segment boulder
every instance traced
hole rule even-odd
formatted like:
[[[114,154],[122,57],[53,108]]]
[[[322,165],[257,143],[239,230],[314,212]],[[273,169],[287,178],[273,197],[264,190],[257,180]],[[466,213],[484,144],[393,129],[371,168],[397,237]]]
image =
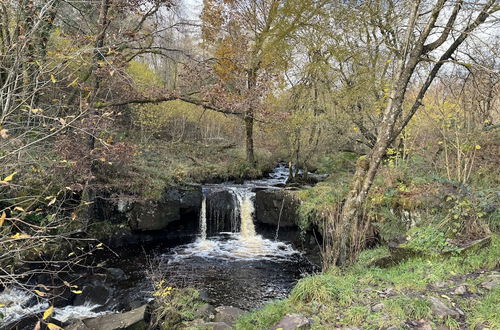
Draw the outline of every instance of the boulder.
[[[465,285],[461,285],[456,288],[455,289],[453,293],[456,295],[465,295],[463,294],[467,293],[467,287]]]
[[[126,280],[129,279],[129,276],[125,274],[125,273],[122,269],[118,268],[107,268],[105,269],[106,273],[106,276],[113,280],[118,281]]]
[[[255,204],[255,222],[274,226],[287,227],[297,227],[298,209],[299,204],[289,192],[279,189],[268,189],[266,190],[256,191]]]
[[[156,200],[151,199],[143,201],[137,201],[133,202],[127,214],[130,227],[133,231],[154,231],[165,230],[169,224],[187,218],[197,218],[201,207],[202,197],[202,193],[201,186],[197,185],[187,185],[189,186],[171,187],[166,188],[160,199]]]
[[[149,321],[148,320],[149,316],[147,310],[147,304],[131,311],[123,313],[105,315],[90,319],[83,320],[82,322],[86,328],[82,328],[81,322],[78,328],[70,328],[73,330],[115,330],[119,329],[136,330],[140,330],[147,329]]]
[[[456,318],[457,318],[461,315],[455,310],[450,308],[443,302],[439,299],[431,296],[432,297],[428,297],[428,301],[430,302],[433,315],[442,319],[449,317]]]
[[[95,283],[88,284],[82,287],[82,293],[77,295],[76,296],[73,303],[75,305],[82,305],[87,304],[98,305],[102,306],[106,304],[111,297],[112,289],[103,283],[98,281],[93,282]]]
[[[64,328],[66,330],[89,330],[89,329],[82,320],[78,320],[76,321]]]
[[[201,306],[195,311],[195,317],[202,319],[206,321],[210,321],[214,319],[215,317],[216,312],[214,307],[212,305],[208,304],[205,304]]]
[[[310,328],[312,323],[311,320],[304,316],[300,314],[287,314],[272,328],[276,330],[278,329],[287,330],[304,329],[308,329]]]
[[[377,304],[371,307],[371,309],[372,311],[377,313],[382,311],[384,308],[384,304],[382,303],[378,303],[380,304]]]
[[[238,308],[230,306],[220,306],[215,309],[216,313],[215,315],[214,322],[222,322],[227,324],[231,326],[235,323],[238,318],[239,318],[246,313],[242,310]]]
[[[500,279],[496,278],[492,278],[488,280],[481,283],[481,287],[487,290],[492,290],[496,287],[500,285]]]

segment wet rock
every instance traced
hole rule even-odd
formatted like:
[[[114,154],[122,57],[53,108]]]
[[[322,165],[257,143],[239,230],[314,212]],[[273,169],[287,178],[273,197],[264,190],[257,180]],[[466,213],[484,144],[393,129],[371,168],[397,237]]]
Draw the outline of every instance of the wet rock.
[[[459,286],[455,289],[453,293],[456,295],[465,295],[463,294],[467,293],[467,287],[464,285],[460,285],[462,286]]]
[[[209,304],[204,304],[196,310],[195,315],[195,317],[202,319],[206,321],[210,321],[214,319],[215,317],[216,312],[214,306],[213,306]]]
[[[216,313],[214,320],[214,322],[222,322],[232,326],[238,318],[245,314],[245,311],[242,310],[238,308],[230,306],[220,306],[215,309]]]
[[[240,228],[240,219],[237,213],[235,213],[238,209],[236,197],[229,190],[219,190],[211,192],[206,196],[207,212],[207,235],[210,236],[216,235],[221,232],[237,232]]]
[[[97,282],[83,286],[81,294],[76,295],[73,305],[82,305],[86,304],[101,305],[101,306],[106,304],[111,296],[112,290],[107,286],[103,283],[95,281]]]
[[[437,317],[444,319],[444,318],[449,317],[457,318],[459,317],[459,313],[453,309],[449,308],[446,304],[439,299],[431,296],[432,297],[428,297],[428,301],[430,302],[431,306],[432,313]]]
[[[116,268],[106,268],[106,275],[111,279],[117,281],[127,280],[129,278],[122,269]]]
[[[384,304],[382,303],[378,303],[380,304],[377,304],[371,307],[371,309],[372,311],[377,313],[382,311],[384,307]]]
[[[214,299],[210,298],[210,297],[207,291],[203,290],[200,290],[199,293],[199,299],[204,302],[209,304],[213,304],[215,302]]]
[[[149,321],[149,315],[147,311],[147,304],[134,310],[125,313],[113,314],[106,315],[95,318],[83,320],[83,324],[87,327],[82,329],[80,323],[80,328],[72,328],[72,330],[84,330],[88,329],[95,330],[112,330],[121,329],[140,330],[147,329]]]
[[[166,229],[169,224],[191,216],[197,217],[201,206],[202,196],[201,186],[193,185],[192,186],[172,187],[166,188],[160,199],[156,200],[135,201],[132,205],[127,215],[130,227],[134,231],[156,231]]]
[[[82,320],[77,320],[68,326],[63,329],[67,330],[89,330],[89,329]]]
[[[276,226],[285,227],[293,227],[297,226],[296,221],[298,217],[298,202],[294,200],[290,193],[280,189],[266,189],[268,190],[257,191],[255,199],[255,222]]]
[[[287,330],[304,329],[308,329],[311,327],[312,321],[306,317],[300,314],[286,314],[279,322],[278,324],[273,327],[273,329],[277,330],[278,329]]]

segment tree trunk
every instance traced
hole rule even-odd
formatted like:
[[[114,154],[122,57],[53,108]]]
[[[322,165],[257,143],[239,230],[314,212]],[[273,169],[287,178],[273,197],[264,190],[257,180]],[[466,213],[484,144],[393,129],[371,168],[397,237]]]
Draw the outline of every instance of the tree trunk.
[[[349,191],[343,204],[337,236],[339,240],[337,255],[333,257],[337,264],[343,264],[348,261],[356,259],[365,234],[359,229],[366,229],[369,223],[362,214],[363,208],[366,202],[368,193],[373,183],[375,176],[387,149],[406,126],[420,106],[427,90],[432,83],[441,67],[451,56],[476,27],[485,22],[486,18],[493,13],[489,12],[496,0],[491,0],[486,3],[474,21],[470,23],[444,52],[428,74],[408,114],[402,120],[402,124],[396,127],[399,118],[402,114],[403,103],[408,84],[423,54],[442,45],[448,39],[447,31],[443,32],[444,38],[439,38],[439,43],[434,42],[429,45],[424,45],[443,7],[444,1],[440,0],[435,6],[430,18],[420,36],[410,52],[410,45],[419,8],[419,2],[415,2],[405,40],[405,49],[399,59],[393,85],[378,133],[376,142],[366,158],[360,158]],[[453,23],[460,7],[452,15],[449,22]],[[500,10],[496,7],[494,11]]]
[[[244,120],[245,124],[246,140],[246,161],[249,163],[253,165],[255,164],[254,147],[253,132],[254,122],[253,113],[247,113],[245,116]]]
[[[253,107],[254,106],[250,105],[250,109],[248,109],[244,117],[246,138],[246,161],[252,165],[252,166],[256,166],[254,151],[254,140],[253,136],[254,120],[254,111]],[[256,68],[248,69],[247,87],[250,94],[252,90],[255,89],[257,82],[257,73],[258,69]],[[250,102],[253,104],[255,102]]]

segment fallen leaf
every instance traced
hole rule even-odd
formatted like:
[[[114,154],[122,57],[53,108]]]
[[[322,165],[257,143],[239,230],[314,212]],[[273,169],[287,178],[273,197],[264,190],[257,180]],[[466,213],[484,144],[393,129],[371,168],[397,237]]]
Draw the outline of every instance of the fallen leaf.
[[[47,326],[49,330],[62,330],[64,329],[52,323],[48,323]]]
[[[5,183],[12,181],[13,177],[19,172],[15,172],[5,178],[0,182]]]
[[[47,319],[52,315],[54,311],[54,307],[52,306],[49,307],[49,308],[44,311],[42,318],[42,320],[46,320]]]
[[[0,227],[2,226],[6,218],[6,214],[4,210],[0,216]]]
[[[46,293],[38,290],[34,290],[34,292],[38,295],[42,297],[46,296]]]

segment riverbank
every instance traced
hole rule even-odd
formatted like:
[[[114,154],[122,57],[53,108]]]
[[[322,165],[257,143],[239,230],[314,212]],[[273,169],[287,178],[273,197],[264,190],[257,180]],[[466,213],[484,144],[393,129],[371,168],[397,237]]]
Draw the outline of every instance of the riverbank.
[[[412,258],[397,265],[385,269],[373,266],[373,262],[390,253],[386,247],[364,251],[355,265],[345,269],[335,269],[303,279],[294,288],[289,298],[269,304],[263,309],[249,314],[240,319],[234,329],[272,329],[288,314],[300,314],[311,323],[303,328],[322,329],[348,328],[373,329],[396,329],[400,328],[419,329],[455,329],[459,328],[472,329],[493,329],[500,326],[500,270],[498,262],[500,258],[500,235],[493,235],[491,245],[477,252],[465,256],[459,255],[448,257],[437,256]]]

